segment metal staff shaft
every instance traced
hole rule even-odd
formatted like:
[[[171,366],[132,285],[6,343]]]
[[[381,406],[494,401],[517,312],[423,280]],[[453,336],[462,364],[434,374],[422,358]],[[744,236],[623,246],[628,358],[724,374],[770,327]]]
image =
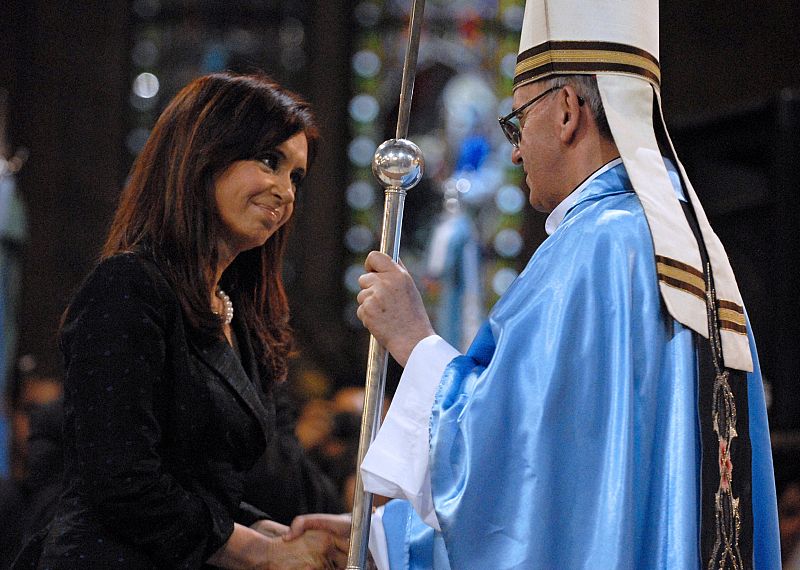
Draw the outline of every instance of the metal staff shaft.
[[[400,101],[395,139],[403,139],[407,137],[413,91],[422,25],[425,0],[414,0],[409,25],[409,39],[405,56],[401,86]]]
[[[359,467],[376,433],[380,423],[388,360],[386,349],[378,343],[373,335],[370,339],[366,379],[364,408],[362,416],[357,464],[355,489],[347,570],[362,570],[366,568],[370,524],[373,498],[372,493],[365,492]],[[386,190],[381,247],[381,251],[390,255],[396,261],[398,257],[405,192],[402,188],[390,188]]]
[[[404,62],[396,138],[384,142],[376,151],[372,167],[374,174],[385,188],[385,202],[380,251],[391,256],[394,261],[398,261],[403,210],[406,191],[415,185],[422,176],[424,162],[419,148],[406,139],[408,127],[424,8],[424,0],[414,0],[411,14],[409,39]],[[366,570],[373,495],[364,491],[360,467],[380,424],[388,360],[387,350],[371,335],[367,368],[364,405],[360,434],[347,570]]]

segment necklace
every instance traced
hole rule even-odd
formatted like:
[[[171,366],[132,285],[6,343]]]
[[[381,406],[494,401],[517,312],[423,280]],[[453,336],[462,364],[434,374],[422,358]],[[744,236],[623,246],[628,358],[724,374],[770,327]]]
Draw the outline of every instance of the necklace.
[[[234,311],[233,304],[230,298],[219,286],[216,290],[216,294],[219,299],[223,302],[224,310],[224,324],[227,325],[231,324],[233,317]],[[215,314],[220,315],[216,311]]]

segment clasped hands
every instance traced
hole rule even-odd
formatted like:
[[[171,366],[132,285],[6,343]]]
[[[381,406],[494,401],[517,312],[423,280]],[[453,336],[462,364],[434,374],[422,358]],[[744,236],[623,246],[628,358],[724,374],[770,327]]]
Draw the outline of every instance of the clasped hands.
[[[337,570],[346,568],[349,543],[350,523],[350,514],[337,515],[315,514],[297,517],[292,523],[291,527],[269,520],[260,520],[249,527],[270,540],[271,547],[268,556],[269,562],[268,569],[279,568],[283,570]]]
[[[351,526],[351,513],[341,514],[342,515],[322,514],[312,514],[299,516],[294,519],[287,533],[282,535],[283,541],[292,541],[311,533],[327,533],[337,541],[343,539],[349,544],[349,537]],[[346,568],[347,557],[346,552],[343,561],[337,558],[331,566],[324,568]],[[376,570],[375,563],[370,554],[367,561],[367,570]]]

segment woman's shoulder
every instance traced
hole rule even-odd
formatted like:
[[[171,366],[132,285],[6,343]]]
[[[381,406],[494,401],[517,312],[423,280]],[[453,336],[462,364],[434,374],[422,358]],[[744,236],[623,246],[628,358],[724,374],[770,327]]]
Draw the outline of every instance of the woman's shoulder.
[[[100,260],[88,275],[73,298],[66,319],[77,310],[88,305],[100,306],[142,304],[163,309],[175,300],[174,293],[156,264],[146,256],[135,252],[122,252]]]
[[[156,290],[168,287],[165,278],[155,263],[144,255],[134,252],[123,252],[101,259],[93,268],[85,280],[81,289],[92,289],[106,291],[110,293],[121,292],[129,293],[133,290]]]
[[[141,253],[133,251],[125,251],[100,259],[96,264],[91,274],[108,272],[113,273],[118,273],[143,274],[147,273],[146,268],[146,264],[154,264],[148,257]]]

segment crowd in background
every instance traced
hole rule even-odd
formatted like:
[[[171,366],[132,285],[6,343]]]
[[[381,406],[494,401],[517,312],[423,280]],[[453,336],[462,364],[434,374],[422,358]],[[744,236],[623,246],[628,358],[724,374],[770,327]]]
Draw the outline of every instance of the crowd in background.
[[[352,505],[359,431],[364,393],[360,387],[346,387],[333,390],[328,381],[323,376],[315,382],[289,382],[281,391],[281,413],[288,414],[286,425],[294,427],[278,435],[250,473],[246,487],[248,501],[271,515],[276,521],[287,524],[297,515],[314,512],[346,512]],[[0,479],[0,569],[9,568],[21,544],[49,522],[61,488],[62,443],[61,422],[63,415],[61,378],[41,375],[34,369],[17,372],[12,378],[4,398],[4,413],[10,426],[9,457],[9,476]],[[800,570],[800,467],[794,459],[794,454],[775,452],[776,470],[783,475],[777,479],[784,570]],[[375,504],[383,502],[378,496]]]
[[[334,390],[323,377],[314,390],[305,383],[288,381],[279,391],[279,414],[289,414],[280,421],[290,428],[276,435],[265,453],[251,471],[246,484],[247,502],[270,514],[275,521],[288,525],[296,515],[315,512],[337,513],[349,511],[352,505],[359,431],[364,393],[360,387],[346,387]],[[30,370],[18,370],[9,383],[4,399],[4,413],[10,426],[9,457],[9,475],[0,480],[0,570],[10,567],[19,548],[35,533],[46,526],[52,516],[61,488],[63,446],[61,428],[63,409],[61,378],[40,375],[33,366]]]
[[[346,512],[352,504],[359,430],[363,405],[363,388],[345,387],[334,391],[323,377],[313,389],[301,382],[284,386],[282,412],[293,415],[294,431],[279,434],[251,472],[247,486],[248,500],[255,506],[270,513],[274,520],[287,524],[297,515],[313,512]],[[48,523],[60,492],[62,452],[61,421],[63,415],[61,378],[38,375],[35,369],[15,374],[4,397],[4,412],[10,426],[9,456],[10,474],[0,481],[0,570],[9,568],[21,544]],[[785,474],[777,479],[784,570],[800,570],[800,466],[793,460],[794,454],[775,453],[776,469]],[[376,505],[383,501],[376,496]]]

